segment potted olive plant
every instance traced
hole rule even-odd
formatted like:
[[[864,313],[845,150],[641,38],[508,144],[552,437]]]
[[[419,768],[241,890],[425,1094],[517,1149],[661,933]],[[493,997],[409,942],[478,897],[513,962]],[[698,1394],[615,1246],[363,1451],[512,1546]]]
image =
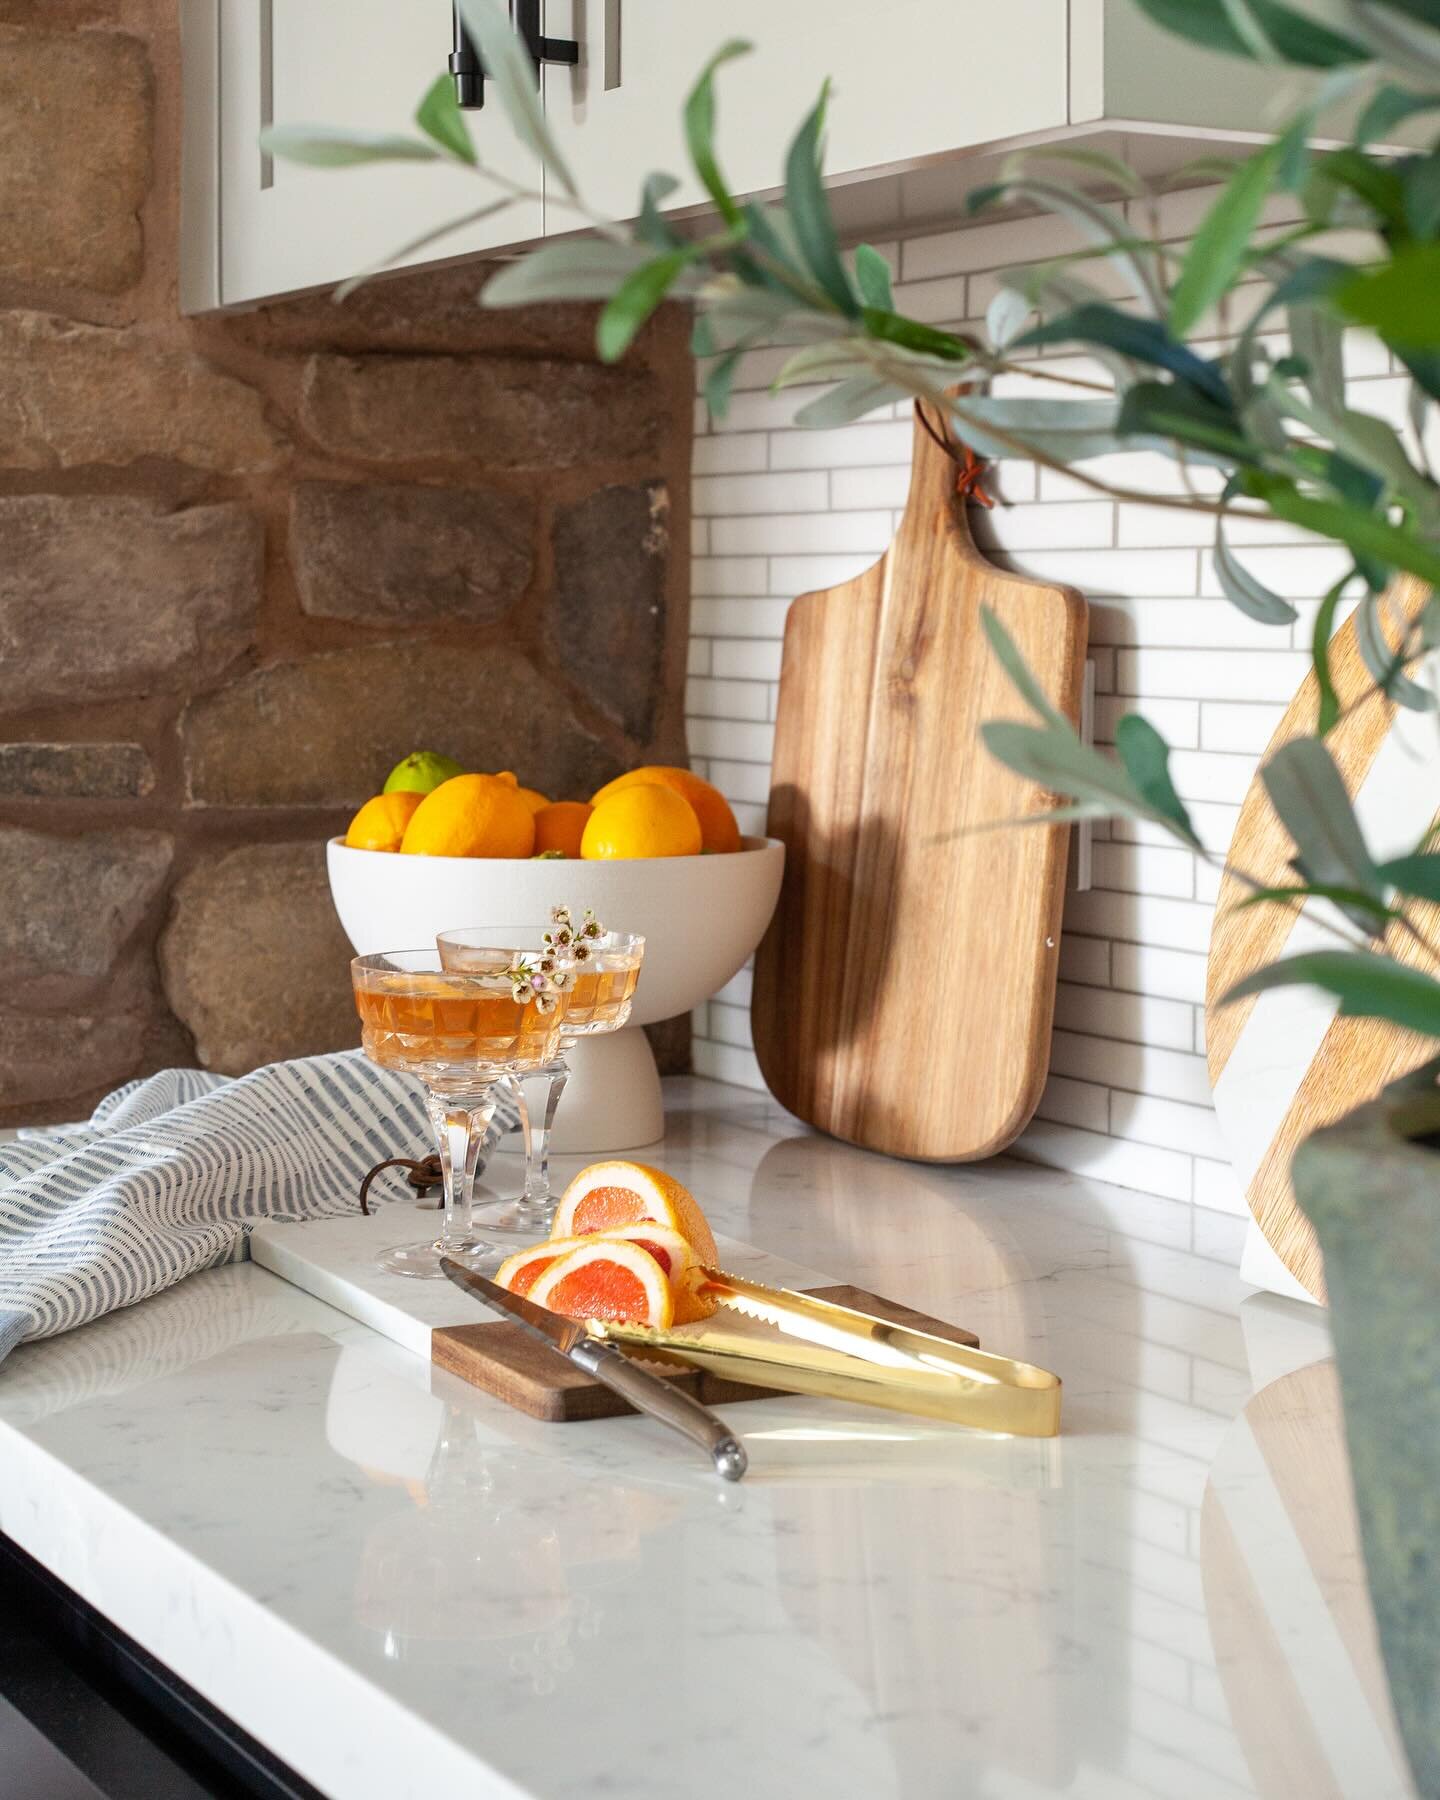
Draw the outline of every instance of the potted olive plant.
[[[1258,581],[1226,542],[1230,519],[1277,518],[1346,547],[1352,566],[1319,606],[1311,641],[1318,702],[1312,730],[1269,756],[1261,776],[1294,845],[1294,880],[1279,888],[1254,883],[1253,904],[1328,907],[1334,946],[1277,960],[1239,984],[1232,998],[1291,983],[1326,989],[1345,1012],[1391,1022],[1440,1043],[1440,983],[1420,908],[1440,901],[1440,855],[1431,834],[1395,860],[1371,856],[1326,741],[1343,712],[1329,671],[1329,645],[1342,599],[1358,590],[1357,638],[1374,686],[1400,706],[1433,711],[1439,625],[1440,486],[1422,448],[1427,414],[1440,397],[1440,141],[1406,156],[1374,149],[1402,125],[1440,112],[1440,0],[1338,0],[1325,21],[1280,0],[1136,0],[1158,23],[1214,49],[1305,75],[1304,97],[1279,135],[1224,171],[1218,196],[1181,259],[1125,217],[1144,219],[1154,193],[1126,164],[1079,149],[1015,153],[998,183],[968,197],[972,212],[1003,203],[1054,211],[1082,231],[1091,248],[1003,277],[980,343],[914,320],[895,308],[886,261],[869,246],[841,252],[822,180],[825,93],[799,126],[787,156],[783,199],[744,203],[728,192],[715,148],[716,72],[748,47],[727,43],[703,70],[684,108],[689,155],[714,208],[713,225],[686,235],[660,212],[675,178],[650,175],[633,226],[594,216],[546,125],[526,55],[495,0],[461,0],[461,10],[519,136],[545,163],[549,190],[593,235],[540,248],[487,283],[483,305],[599,299],[598,353],[615,361],[664,299],[689,302],[711,410],[723,413],[738,362],[757,345],[794,347],[775,384],[828,384],[796,422],[831,427],[909,396],[949,414],[956,436],[982,453],[1063,468],[1100,492],[1212,514],[1216,569],[1228,600],[1255,620],[1287,627],[1297,609]],[[1324,1255],[1363,1545],[1396,1712],[1421,1792],[1440,1794],[1440,1060],[1300,1146],[1293,1181]],[[1204,854],[1168,773],[1169,746],[1141,716],[1120,721],[1114,758],[1086,746],[1046,701],[996,620],[986,620],[992,647],[1035,716],[982,728],[992,755],[1067,799],[1055,817],[1147,819]],[[446,75],[422,99],[413,138],[280,126],[267,134],[273,153],[326,166],[391,158],[452,160],[474,171],[487,211],[532,195],[480,161]],[[1339,353],[1347,326],[1375,331],[1409,374],[1410,432],[1346,406]],[[1130,495],[1088,464],[1139,444],[1224,476],[1219,494]],[[990,398],[985,383],[1042,348],[1071,347],[1099,361],[1109,381],[1084,395],[1059,384],[1054,398]],[[1221,356],[1201,354],[1186,341],[1240,283],[1263,285],[1239,339]],[[1311,149],[1321,116],[1343,101],[1357,122],[1341,148]],[[1324,241],[1336,227],[1359,228],[1374,248],[1363,262],[1336,254]],[[1121,308],[1087,277],[1097,259],[1116,266],[1132,299]],[[1279,233],[1259,229],[1273,194],[1291,195],[1300,222]],[[1397,610],[1389,599],[1395,576],[1417,578],[1423,603]],[[1275,357],[1265,338],[1282,327],[1289,351]]]

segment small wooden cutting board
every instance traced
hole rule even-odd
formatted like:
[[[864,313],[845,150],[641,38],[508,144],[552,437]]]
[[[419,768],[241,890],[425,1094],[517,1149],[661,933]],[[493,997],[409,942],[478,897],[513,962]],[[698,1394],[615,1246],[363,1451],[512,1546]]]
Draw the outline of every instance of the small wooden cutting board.
[[[1012,1142],[1033,1114],[1047,1076],[1069,827],[1017,827],[1014,822],[1055,802],[991,758],[977,735],[983,721],[1031,717],[983,638],[981,606],[996,613],[1053,705],[1077,720],[1087,639],[1086,605],[1076,591],[1017,577],[990,564],[974,546],[952,459],[917,418],[909,501],[895,540],[877,564],[847,584],[797,598],[787,619],[767,830],[787,846],[783,894],[756,961],[752,1018],[756,1054],[771,1092],[790,1112],[828,1133],[870,1149],[930,1161],[970,1160],[994,1154]]]
[[[636,1409],[515,1323],[498,1321],[435,1329],[432,1338],[432,1362],[538,1420],[565,1422],[622,1416]],[[972,1333],[850,1285],[807,1289],[813,1296],[969,1347],[978,1347],[979,1339]],[[709,1406],[771,1397],[782,1391],[730,1382],[707,1371],[680,1369],[651,1360],[647,1365]]]

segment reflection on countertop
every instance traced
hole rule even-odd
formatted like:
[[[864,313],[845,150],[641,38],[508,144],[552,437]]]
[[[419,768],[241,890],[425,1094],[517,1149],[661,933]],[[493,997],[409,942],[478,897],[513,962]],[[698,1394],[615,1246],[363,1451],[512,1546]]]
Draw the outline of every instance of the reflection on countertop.
[[[1240,1288],[1241,1221],[1010,1161],[948,1169],[891,1162],[812,1135],[762,1098],[701,1082],[670,1082],[668,1140],[651,1154],[697,1190],[720,1231],[974,1328],[986,1346],[1059,1370],[1065,1381],[1065,1433],[1055,1441],[1011,1440],[820,1400],[774,1399],[728,1409],[752,1459],[747,1482],[729,1489],[643,1419],[553,1427],[519,1416],[251,1265],[222,1269],[68,1337],[19,1349],[0,1370],[0,1527],[323,1790],[345,1797],[475,1794],[729,1796],[739,1779],[752,1800],[823,1790],[873,1800],[958,1797],[1406,1796],[1356,1548],[1324,1315]]]

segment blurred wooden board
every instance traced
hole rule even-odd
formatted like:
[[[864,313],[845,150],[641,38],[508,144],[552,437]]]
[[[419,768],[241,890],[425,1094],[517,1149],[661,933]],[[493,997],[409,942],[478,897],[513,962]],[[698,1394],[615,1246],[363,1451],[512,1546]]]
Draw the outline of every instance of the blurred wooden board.
[[[517,1324],[506,1320],[439,1328],[432,1333],[432,1362],[535,1418],[553,1423],[622,1416],[635,1409]],[[980,1342],[974,1334],[853,1286],[840,1285],[806,1290],[817,1297],[970,1347]],[[648,1365],[710,1406],[771,1397],[781,1391],[729,1382],[707,1371],[675,1369],[653,1361]]]
[[[917,419],[909,501],[895,539],[878,564],[850,582],[796,599],[786,625],[767,831],[788,847],[781,901],[757,956],[751,1019],[759,1063],[772,1092],[788,1110],[820,1129],[860,1146],[908,1157],[948,1162],[989,1156],[1012,1142],[1035,1111],[1047,1072],[1069,831],[1067,826],[1017,828],[1011,821],[1050,809],[1054,797],[1013,775],[987,754],[977,733],[987,719],[1031,719],[982,636],[980,608],[989,606],[1012,636],[1051,702],[1073,720],[1078,718],[1087,636],[1086,606],[1077,592],[1004,573],[978,553],[955,484],[956,466]]]
[[[1257,775],[1246,794],[1229,852],[1214,915],[1207,972],[1206,1025],[1207,1060],[1219,1121],[1248,1205],[1267,1241],[1300,1284],[1319,1301],[1325,1297],[1319,1248],[1293,1194],[1288,1170],[1295,1149],[1306,1136],[1374,1096],[1385,1084],[1433,1054],[1432,1042],[1377,1019],[1337,1017],[1335,1001],[1313,989],[1279,989],[1222,1008],[1223,994],[1256,969],[1290,954],[1337,944],[1308,913],[1272,904],[1238,910],[1249,891],[1236,869],[1269,886],[1293,881],[1293,845]],[[1411,850],[1435,817],[1440,797],[1440,750],[1433,718],[1401,711],[1377,693],[1361,658],[1353,618],[1335,635],[1330,652],[1330,672],[1345,716],[1325,739],[1377,859]],[[1267,747],[1265,760],[1293,737],[1314,731],[1318,688],[1312,671],[1302,684]],[[1423,603],[1429,589],[1406,578],[1392,596],[1407,616]],[[1432,967],[1414,941],[1394,933],[1390,946],[1399,959]],[[1440,909],[1416,907],[1415,920],[1433,940]]]

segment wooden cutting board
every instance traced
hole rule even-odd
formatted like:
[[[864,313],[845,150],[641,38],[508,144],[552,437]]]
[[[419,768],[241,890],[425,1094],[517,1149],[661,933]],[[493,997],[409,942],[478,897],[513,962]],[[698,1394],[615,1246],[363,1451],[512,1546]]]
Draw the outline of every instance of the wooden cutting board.
[[[860,1146],[908,1157],[948,1162],[989,1156],[1007,1146],[1031,1118],[1047,1075],[1069,827],[1017,828],[1004,822],[1049,809],[1054,798],[1008,772],[983,749],[977,730],[986,719],[1031,718],[991,653],[981,630],[981,604],[994,609],[1053,703],[1078,719],[1087,635],[1086,607],[1079,593],[1001,572],[977,551],[955,483],[956,466],[917,420],[909,501],[896,537],[879,563],[854,580],[795,600],[786,625],[767,831],[788,847],[782,899],[757,956],[752,1016],[756,1052],[766,1081],[783,1106],[814,1126]]]
[[[1306,915],[1276,905],[1239,909],[1248,891],[1233,871],[1241,870],[1268,886],[1290,882],[1294,847],[1257,774],[1242,805],[1216,904],[1207,971],[1206,1048],[1217,1115],[1239,1184],[1265,1239],[1302,1286],[1319,1301],[1325,1298],[1319,1247],[1294,1198],[1288,1166],[1301,1139],[1377,1094],[1382,1086],[1433,1054],[1433,1043],[1380,1020],[1337,1017],[1335,1003],[1315,989],[1280,989],[1223,1008],[1219,1002],[1232,986],[1259,967],[1304,949],[1334,948],[1337,940],[1314,929]],[[1440,791],[1440,749],[1430,717],[1401,711],[1372,690],[1351,619],[1335,635],[1330,652],[1331,675],[1345,715],[1326,739],[1373,854],[1382,859],[1412,849],[1435,815]],[[1266,759],[1291,737],[1314,730],[1318,688],[1312,671],[1302,684],[1266,748]],[[1405,612],[1417,610],[1429,591],[1421,583],[1404,580],[1392,597]],[[1392,948],[1402,960],[1434,967],[1412,941],[1396,936]],[[1432,940],[1440,923],[1440,908],[1415,908],[1416,921]]]
[[[613,1392],[572,1365],[518,1324],[500,1321],[436,1329],[432,1338],[432,1362],[535,1418],[555,1423],[625,1415],[635,1410]],[[841,1285],[806,1290],[820,1298],[974,1348],[980,1342],[974,1334],[852,1286]],[[676,1369],[652,1361],[650,1366],[710,1406],[771,1397],[781,1391],[730,1382],[708,1371]]]

